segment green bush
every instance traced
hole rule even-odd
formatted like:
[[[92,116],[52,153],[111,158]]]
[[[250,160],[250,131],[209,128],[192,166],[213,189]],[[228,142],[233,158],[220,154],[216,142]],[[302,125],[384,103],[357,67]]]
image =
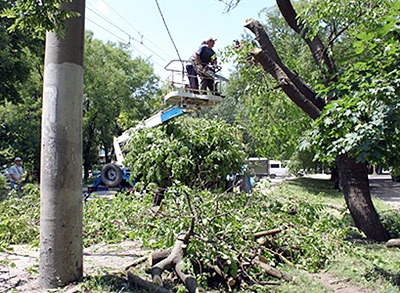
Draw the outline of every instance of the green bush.
[[[39,230],[40,208],[40,194],[38,185],[28,184],[24,186],[21,196],[18,195],[15,191],[11,191],[8,197],[3,200],[0,206],[0,249],[6,247],[11,244],[20,244],[24,243],[39,244]]]
[[[391,210],[385,212],[380,215],[381,221],[385,229],[388,231],[390,238],[400,238],[400,211],[396,210]]]
[[[4,197],[6,195],[7,189],[7,178],[5,176],[1,175],[0,176],[0,198]]]
[[[180,185],[210,187],[219,185],[225,181],[226,175],[241,171],[246,156],[243,143],[238,135],[238,129],[221,121],[187,117],[181,117],[169,123],[156,128],[144,129],[132,133],[132,139],[127,148],[126,163],[136,175],[142,172],[144,184],[157,182],[160,187],[170,186],[174,183]]]

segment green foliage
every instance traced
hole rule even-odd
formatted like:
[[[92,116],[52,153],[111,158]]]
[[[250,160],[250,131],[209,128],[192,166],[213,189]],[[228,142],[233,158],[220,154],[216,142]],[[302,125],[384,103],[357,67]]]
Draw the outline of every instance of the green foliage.
[[[28,184],[24,186],[21,197],[14,191],[10,192],[9,196],[2,200],[0,207],[0,250],[7,247],[11,244],[17,244],[30,243],[34,245],[38,245],[39,239],[39,212],[40,206],[39,201],[40,197],[39,190],[37,185]]]
[[[58,36],[62,36],[66,27],[64,21],[69,18],[79,16],[79,13],[64,8],[60,8],[60,4],[71,2],[73,0],[48,0],[44,1],[26,0],[12,2],[9,7],[2,10],[0,17],[6,17],[14,20],[14,23],[8,28],[10,31],[23,30],[43,35],[47,30],[56,32]]]
[[[40,160],[40,144],[41,100],[35,100],[35,98],[25,98],[24,102],[15,105],[10,102],[6,102],[2,105],[0,105],[0,118],[2,122],[0,130],[0,135],[2,139],[0,142],[0,164],[10,167],[13,163],[15,157],[18,156],[22,158],[24,169],[30,173],[39,170]]]
[[[83,232],[84,244],[86,247],[100,242],[112,243],[116,243],[126,239],[133,239],[133,234],[129,227],[133,226],[134,216],[133,204],[134,205],[138,204],[132,202],[133,198],[128,194],[124,193],[120,193],[117,197],[112,200],[97,198],[88,202],[84,205],[83,226]]]
[[[390,210],[380,215],[382,224],[388,232],[390,236],[390,238],[395,239],[399,239],[400,237],[400,211],[396,210]]]
[[[40,156],[40,138],[42,70],[43,66],[44,48],[44,39],[35,37],[28,33],[19,31],[13,32],[7,32],[6,29],[10,23],[10,20],[3,17],[0,20],[0,65],[0,85],[0,118],[1,122],[0,133],[0,166],[6,165],[10,166],[16,156],[22,157],[24,167],[30,174],[38,172]],[[10,5],[10,1],[0,1],[0,10]]]
[[[25,32],[17,31],[13,32],[9,32],[5,29],[11,24],[11,20],[4,17],[0,17],[0,85],[0,101],[2,102],[6,100],[14,102],[21,102],[25,95],[32,96],[32,92],[25,89],[31,89],[31,83],[36,85],[35,79],[40,81],[40,77],[36,77],[31,81],[32,74],[36,69],[40,69],[43,63],[44,49],[44,39]],[[11,1],[0,0],[0,11],[4,11],[4,9],[10,5]],[[21,92],[22,89],[26,91]]]
[[[305,173],[322,173],[322,171],[328,170],[329,166],[328,164],[315,160],[315,152],[311,151],[309,147],[303,148],[302,143],[294,152],[291,157],[289,161],[288,166],[292,174],[296,174],[300,169]]]
[[[1,198],[5,197],[7,190],[6,190],[8,186],[6,185],[8,185],[8,181],[6,177],[2,174],[0,174],[0,198]]]
[[[374,53],[374,58],[362,58],[362,53],[358,54],[360,60],[348,68],[341,76],[339,82],[326,87],[320,87],[320,94],[339,98],[327,106],[323,115],[318,121],[312,135],[314,139],[313,145],[318,149],[318,159],[333,160],[336,154],[347,152],[362,162],[376,163],[383,167],[400,166],[399,154],[397,146],[400,141],[400,126],[399,122],[400,114],[400,105],[398,101],[400,84],[400,64],[398,58],[400,51],[398,44],[399,38],[397,34],[388,34],[396,28],[395,24],[387,35],[383,36],[381,30],[369,33],[373,39],[365,41],[362,46],[369,46],[369,51]],[[361,43],[354,46],[360,47]]]
[[[98,151],[99,145],[107,155],[111,152],[114,136],[118,136],[122,131],[133,126],[139,121],[150,115],[157,103],[155,98],[158,94],[157,79],[150,64],[141,58],[132,59],[130,49],[125,45],[119,45],[112,43],[105,43],[93,38],[93,34],[89,32],[86,36],[85,55],[83,122],[83,153],[85,174],[99,162]]]
[[[173,184],[193,186],[203,185],[209,187],[224,183],[226,175],[240,172],[246,156],[243,144],[238,134],[239,129],[220,121],[186,117],[180,117],[164,125],[155,128],[136,130],[132,133],[132,138],[126,149],[128,153],[126,157],[126,163],[136,175],[142,172],[145,185],[156,181],[160,187],[167,187]]]
[[[243,139],[249,146],[249,155],[280,159],[290,159],[298,144],[298,140],[303,136],[304,131],[310,127],[311,120],[281,92],[274,89],[278,88],[276,81],[263,70],[260,66],[256,66],[249,55],[250,50],[257,46],[248,36],[243,36],[243,40],[236,44],[225,48],[221,60],[235,63],[237,71],[231,74],[230,79],[226,93],[226,97],[221,105],[213,108],[208,116],[216,116],[231,122],[235,121],[244,127]],[[270,39],[281,54],[282,61],[306,80],[314,83],[317,78],[316,67],[312,62],[312,58],[307,48],[299,36],[293,32],[279,15],[279,11],[275,9],[266,10],[261,14],[265,19],[265,27],[268,31]]]

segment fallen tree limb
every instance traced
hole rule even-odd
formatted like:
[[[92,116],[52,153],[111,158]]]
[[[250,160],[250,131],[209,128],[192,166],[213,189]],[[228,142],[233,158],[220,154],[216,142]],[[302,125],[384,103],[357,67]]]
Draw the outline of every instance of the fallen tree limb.
[[[258,232],[254,234],[254,237],[257,238],[270,235],[276,234],[282,231],[280,228],[275,228],[277,229],[273,229],[265,231]]]
[[[175,271],[179,277],[183,282],[190,293],[204,293],[207,291],[199,285],[194,277],[188,274],[183,273],[183,269],[182,271],[183,265],[183,258],[182,260],[178,262],[175,266]]]
[[[174,246],[170,252],[167,257],[161,260],[145,272],[151,274],[153,282],[161,287],[163,283],[161,275],[164,270],[174,269],[176,273],[180,278],[183,282],[190,293],[198,293],[205,292],[205,289],[200,286],[197,282],[195,278],[190,275],[183,273],[182,269],[183,263],[183,259],[186,254],[187,247],[189,243],[189,241],[194,229],[194,218],[192,218],[190,229],[187,233],[180,233],[177,237],[177,239]]]
[[[167,258],[171,253],[171,249],[166,249],[168,250],[164,250],[156,251],[152,252],[148,257],[149,266],[151,267],[155,265],[161,261]]]
[[[215,265],[208,263],[207,266],[207,268],[211,270],[224,279],[226,279],[226,277],[222,270],[217,266],[219,265]]]
[[[129,265],[125,267],[125,270],[131,269],[130,268],[135,266],[146,261],[149,258],[146,256],[142,256],[144,257],[141,257],[137,259],[132,263]]]
[[[294,280],[293,276],[274,268],[271,266],[259,260],[254,260],[254,262],[262,268],[270,275],[274,277],[279,279],[283,279],[287,281],[292,281]]]
[[[159,293],[172,293],[173,291],[165,289],[165,288],[158,286],[148,281],[144,280],[128,271],[127,274],[129,284],[135,287],[139,287],[145,289],[146,289],[150,292]]]

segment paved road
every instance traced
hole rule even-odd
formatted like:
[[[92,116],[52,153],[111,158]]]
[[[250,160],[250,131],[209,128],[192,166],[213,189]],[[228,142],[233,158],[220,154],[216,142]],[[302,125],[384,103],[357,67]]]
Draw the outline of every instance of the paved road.
[[[400,182],[395,182],[391,180],[391,176],[388,174],[384,174],[382,175],[369,175],[370,185],[370,190],[372,195],[379,198],[384,201],[391,205],[396,209],[400,209]],[[329,179],[331,175],[321,174],[314,174],[312,175],[307,175],[307,177],[322,179]]]
[[[392,181],[390,175],[369,175],[370,182],[371,194],[377,197],[391,205],[396,209],[400,209],[400,182],[396,182]]]
[[[369,177],[370,181],[371,193],[373,196],[377,197],[391,205],[395,208],[400,210],[400,182],[396,182],[392,181],[390,175],[370,175]],[[111,190],[107,191],[101,191],[95,192],[98,197],[105,197],[112,198],[116,192],[115,190]],[[311,175],[305,175],[309,177],[321,179],[329,179],[331,175],[323,174],[315,174]],[[270,179],[272,184],[279,184],[282,180],[282,178],[277,178],[273,179]]]

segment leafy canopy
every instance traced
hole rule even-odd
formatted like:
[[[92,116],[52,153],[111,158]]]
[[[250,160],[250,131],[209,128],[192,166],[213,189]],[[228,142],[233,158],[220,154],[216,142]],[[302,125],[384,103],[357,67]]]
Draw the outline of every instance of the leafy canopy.
[[[181,117],[165,125],[154,128],[138,130],[132,133],[132,138],[127,148],[126,163],[136,175],[142,172],[144,184],[155,182],[161,187],[166,187],[173,184],[193,186],[207,186],[224,182],[227,175],[241,171],[246,157],[244,149],[245,147],[238,134],[239,129],[222,121],[187,117]]]
[[[157,84],[158,79],[149,63],[141,58],[132,58],[130,49],[123,44],[105,43],[94,38],[92,32],[87,32],[85,42],[84,102],[83,107],[84,112],[83,119],[83,135],[84,147],[83,151],[85,167],[87,169],[98,163],[98,147],[102,148],[108,154],[111,150],[114,136],[118,136],[123,130],[133,126],[139,121],[149,116],[156,105],[159,91]]]
[[[12,31],[18,30],[27,31],[40,35],[44,35],[47,30],[56,32],[57,36],[62,36],[66,28],[64,21],[69,18],[79,16],[79,13],[60,8],[60,4],[71,2],[73,0],[48,0],[44,1],[30,0],[20,0],[18,1],[12,1],[9,7],[2,10],[0,17],[6,17],[13,20],[13,23],[9,26],[9,30]]]
[[[399,99],[400,89],[400,62],[398,58],[400,51],[399,43],[400,37],[398,30],[400,23],[398,16],[400,9],[400,1],[375,1],[374,10],[375,18],[368,18],[363,21],[353,19],[354,27],[349,27],[348,36],[353,37],[353,42],[349,50],[352,56],[347,63],[347,67],[340,73],[338,82],[327,85],[319,84],[318,90],[319,95],[331,97],[334,101],[326,107],[324,113],[316,123],[316,127],[311,134],[313,147],[318,150],[317,158],[321,160],[333,161],[336,155],[347,152],[361,162],[377,163],[384,167],[395,166],[400,166],[398,147],[400,140],[400,104]]]

